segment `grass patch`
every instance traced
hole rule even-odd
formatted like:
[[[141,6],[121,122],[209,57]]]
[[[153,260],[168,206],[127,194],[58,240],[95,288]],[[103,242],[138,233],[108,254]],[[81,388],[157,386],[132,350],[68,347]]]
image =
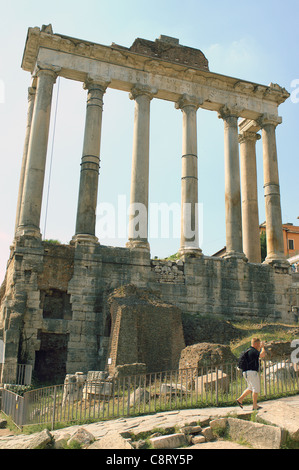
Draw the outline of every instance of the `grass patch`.
[[[130,438],[133,440],[131,441],[145,440],[149,439],[152,434],[158,433],[162,436],[165,435],[169,435],[178,432],[179,428],[177,426],[173,427],[163,428],[158,427],[151,429],[153,430],[141,432],[137,434],[133,432],[130,433]]]
[[[0,411],[0,417],[1,419],[5,419],[7,421],[7,425],[8,429],[14,433],[15,434],[21,434],[22,432],[13,422],[11,417]]]
[[[258,336],[263,341],[267,342],[272,341],[288,341],[290,342],[294,339],[298,338],[298,324],[287,324],[278,322],[276,323],[269,323],[263,321],[259,323],[253,322],[243,322],[231,321],[232,325],[243,333],[242,338],[231,341],[230,348],[237,358],[243,350],[250,346],[252,336]]]
[[[283,449],[299,449],[299,442],[291,438],[291,437],[287,431],[285,440],[281,447]]]

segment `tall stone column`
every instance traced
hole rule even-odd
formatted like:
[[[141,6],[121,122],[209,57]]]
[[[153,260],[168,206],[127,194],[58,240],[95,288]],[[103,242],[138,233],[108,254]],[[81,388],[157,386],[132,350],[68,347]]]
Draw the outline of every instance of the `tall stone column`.
[[[240,183],[239,149],[238,136],[238,124],[239,108],[231,109],[225,106],[219,111],[219,117],[223,119],[224,123],[224,146],[225,180],[225,203],[226,225],[226,257],[232,257],[245,259],[242,246],[242,229],[241,206]]]
[[[198,205],[198,178],[197,135],[197,110],[202,102],[200,99],[186,95],[183,95],[179,101],[175,105],[177,109],[181,109],[183,116],[182,151],[182,166],[181,189],[181,236],[179,253],[181,256],[191,254],[199,257],[202,255],[202,251],[199,247]]]
[[[286,264],[286,257],[284,254],[284,249],[282,223],[278,167],[275,129],[277,125],[281,123],[281,118],[264,114],[258,121],[262,131],[263,153],[264,186],[266,225],[267,255],[265,262],[271,264]]]
[[[32,121],[34,107],[36,94],[36,87],[34,83],[32,83],[32,86],[28,88],[28,101],[27,120],[23,153],[21,169],[20,175],[19,188],[17,203],[16,215],[15,228],[15,233],[16,233],[20,220],[20,215],[22,199],[24,184],[25,174],[27,162],[28,152],[30,133]]]
[[[149,181],[149,149],[150,127],[150,102],[154,95],[157,91],[147,86],[136,86],[131,90],[130,99],[135,100],[134,128],[132,160],[131,182],[130,203],[130,209],[128,241],[125,247],[141,250],[149,251],[150,247],[148,241],[148,203]]]
[[[262,137],[255,132],[245,131],[239,134],[240,152],[242,200],[242,222],[243,244],[243,251],[249,262],[256,263],[261,263],[260,233],[259,226],[258,201],[257,182],[256,157],[256,141]]]
[[[53,86],[60,70],[60,67],[54,67],[43,64],[37,64],[37,69],[36,73],[37,81],[37,88],[29,141],[23,191],[21,205],[19,225],[15,236],[27,235],[39,238],[41,237],[40,228],[40,220],[44,180],[47,151]]]
[[[81,166],[79,193],[78,200],[76,226],[76,232],[72,242],[79,242],[96,243],[98,240],[95,235],[98,182],[100,158],[101,129],[103,105],[103,96],[109,83],[88,78],[84,85],[84,89],[88,89],[84,139]]]

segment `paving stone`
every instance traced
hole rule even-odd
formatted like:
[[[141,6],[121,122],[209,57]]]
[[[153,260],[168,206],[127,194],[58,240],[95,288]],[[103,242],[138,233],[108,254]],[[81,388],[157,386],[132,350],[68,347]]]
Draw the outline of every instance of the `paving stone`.
[[[229,435],[231,439],[236,441],[243,440],[247,443],[258,449],[279,449],[283,443],[284,435],[283,431],[281,428],[269,425],[242,420],[234,418],[227,418],[227,422]]]
[[[187,444],[186,438],[184,433],[174,433],[176,434],[167,435],[154,438],[149,440],[154,449],[171,449],[178,448],[183,446]]]
[[[129,441],[125,439],[118,433],[112,431],[108,433],[105,436],[98,440],[97,440],[91,444],[88,448],[89,449],[124,449],[129,450],[133,449],[133,447]]]
[[[25,444],[24,448],[27,449],[45,449],[52,440],[52,436],[48,429],[44,429],[43,431],[35,435],[29,442],[30,443]]]
[[[278,426],[288,432],[291,438],[299,442],[299,407],[291,405],[296,402],[294,400],[287,402],[281,401],[277,402],[273,401],[266,403],[262,403],[262,408],[258,411],[257,416],[268,423],[273,425]]]
[[[95,439],[93,435],[88,431],[85,428],[81,427],[75,433],[67,442],[67,444],[69,447],[75,444],[78,444],[81,448],[85,448],[91,444]]]
[[[202,435],[198,435],[193,437],[192,438],[191,440],[192,444],[198,444],[206,442],[206,438]]]

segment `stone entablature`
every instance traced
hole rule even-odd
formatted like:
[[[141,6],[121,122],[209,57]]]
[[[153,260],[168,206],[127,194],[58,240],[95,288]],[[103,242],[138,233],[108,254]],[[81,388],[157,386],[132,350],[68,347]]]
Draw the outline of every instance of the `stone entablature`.
[[[183,94],[189,94],[202,98],[202,109],[219,111],[222,106],[233,106],[237,105],[240,109],[240,116],[249,119],[257,119],[261,114],[268,113],[277,117],[277,106],[282,103],[289,97],[289,93],[283,88],[273,83],[267,86],[199,69],[188,64],[184,65],[166,60],[162,57],[152,57],[144,53],[141,54],[116,45],[106,46],[62,35],[53,34],[49,28],[47,33],[37,27],[29,29],[22,64],[24,70],[34,73],[36,63],[53,64],[61,67],[60,77],[86,82],[88,74],[111,83],[108,87],[130,92],[133,85],[140,84],[158,88],[156,98],[177,102]]]

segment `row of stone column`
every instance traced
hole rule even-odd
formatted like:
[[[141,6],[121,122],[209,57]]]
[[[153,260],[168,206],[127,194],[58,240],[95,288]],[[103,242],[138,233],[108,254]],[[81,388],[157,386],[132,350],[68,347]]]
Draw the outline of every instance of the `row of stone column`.
[[[260,262],[259,222],[258,217],[255,142],[260,136],[252,132],[238,133],[238,109],[223,107],[218,114],[224,122],[225,192],[226,234],[226,256],[245,258],[252,262]],[[38,64],[35,75],[38,86],[29,88],[27,125],[20,181],[16,221],[16,237],[28,235],[40,238],[40,220],[53,86],[61,69]],[[89,78],[83,86],[87,91],[87,102],[85,128],[75,235],[72,242],[82,242],[93,243],[98,241],[95,234],[102,117],[103,105],[103,96],[109,83]],[[183,120],[182,178],[181,183],[181,231],[180,254],[203,255],[198,243],[198,177],[197,154],[197,111],[202,103],[200,99],[184,95],[176,104],[176,108],[182,110]],[[150,102],[158,90],[145,86],[135,86],[129,97],[135,101],[134,131],[130,207],[138,204],[144,207],[146,215],[145,224],[142,236],[136,234],[134,223],[135,211],[130,216],[128,247],[143,250],[149,250],[147,226],[149,174],[149,148]],[[258,123],[262,130],[263,144],[264,177],[268,262],[284,260],[279,186],[275,134],[276,122],[263,115]],[[239,141],[241,153],[242,199],[241,203],[239,154]]]
[[[226,256],[231,256],[243,258],[245,255],[250,262],[261,263],[260,240],[257,193],[256,152],[256,141],[262,137],[255,132],[246,131],[238,134],[238,121],[239,113],[238,109],[224,107],[220,111],[218,116],[224,120],[225,187],[226,237]],[[265,114],[258,119],[257,126],[262,129],[264,186],[267,245],[267,263],[280,263],[285,261],[282,226],[280,195],[275,128],[281,121]],[[239,142],[240,150],[242,194],[242,204],[241,200],[239,157]]]

